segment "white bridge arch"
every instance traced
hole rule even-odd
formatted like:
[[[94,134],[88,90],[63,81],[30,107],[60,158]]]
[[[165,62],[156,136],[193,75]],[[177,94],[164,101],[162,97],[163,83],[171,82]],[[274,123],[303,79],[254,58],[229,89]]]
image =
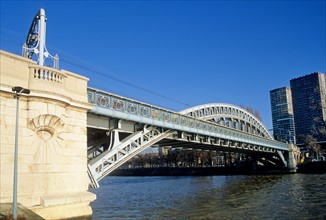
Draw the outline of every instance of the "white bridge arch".
[[[266,138],[273,139],[271,135],[268,130],[258,118],[248,111],[240,107],[234,105],[222,103],[211,103],[209,104],[200,105],[193,107],[189,108],[182,111],[179,113],[185,115],[209,121],[246,132],[261,136]]]
[[[287,161],[282,152],[289,153],[289,145],[285,143],[279,142],[273,139],[266,128],[260,120],[251,113],[246,110],[235,105],[216,103],[201,105],[186,109],[180,112],[174,112],[144,103],[92,88],[88,88],[88,101],[93,104],[93,108],[88,112],[88,172],[91,182],[91,187],[99,187],[98,182],[122,164],[143,150],[155,144],[159,146],[173,146],[188,149],[204,149],[237,151],[254,153],[261,156],[277,158],[276,165],[280,161],[287,167]]]

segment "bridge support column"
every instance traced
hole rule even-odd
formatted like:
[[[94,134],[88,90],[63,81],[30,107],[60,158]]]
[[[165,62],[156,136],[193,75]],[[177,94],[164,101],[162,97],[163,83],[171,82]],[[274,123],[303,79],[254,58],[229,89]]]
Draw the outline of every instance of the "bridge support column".
[[[1,170],[0,187],[0,203],[11,203],[13,199],[13,173],[15,130],[15,101],[11,87],[20,86],[30,89],[31,93],[26,96],[20,95],[19,119],[18,166],[18,177],[17,202],[28,208],[46,219],[59,219],[78,218],[82,216],[88,216],[93,213],[89,204],[97,197],[92,193],[88,192],[89,181],[87,171],[87,112],[91,107],[87,99],[87,79],[71,72],[38,66],[32,61],[0,50],[1,73],[0,90],[0,131],[0,166]]]
[[[293,144],[289,144],[288,161],[288,168],[289,172],[296,172],[297,168],[298,161],[300,156],[300,150]]]

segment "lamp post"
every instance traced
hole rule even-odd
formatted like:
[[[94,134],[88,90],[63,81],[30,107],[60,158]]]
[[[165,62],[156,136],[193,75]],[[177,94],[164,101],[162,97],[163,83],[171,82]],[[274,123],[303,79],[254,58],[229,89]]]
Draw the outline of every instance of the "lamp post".
[[[16,116],[15,135],[15,140],[14,159],[14,171],[13,190],[13,201],[12,214],[14,219],[16,220],[17,218],[17,177],[18,157],[18,135],[19,115],[19,98],[21,94],[29,94],[31,90],[18,86],[12,88],[12,91],[15,92],[14,98],[16,98]]]

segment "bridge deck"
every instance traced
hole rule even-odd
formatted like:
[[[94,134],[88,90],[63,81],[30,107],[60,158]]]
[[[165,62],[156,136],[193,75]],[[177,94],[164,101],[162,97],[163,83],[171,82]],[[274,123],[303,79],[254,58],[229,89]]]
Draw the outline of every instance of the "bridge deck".
[[[88,101],[94,104],[93,108],[89,112],[93,114],[107,116],[113,118],[117,118],[149,125],[185,132],[228,140],[258,146],[270,148],[277,150],[288,151],[289,147],[287,143],[283,143],[269,138],[256,135],[223,126],[210,122],[171,111],[135,100],[102,91],[92,88],[88,88]]]

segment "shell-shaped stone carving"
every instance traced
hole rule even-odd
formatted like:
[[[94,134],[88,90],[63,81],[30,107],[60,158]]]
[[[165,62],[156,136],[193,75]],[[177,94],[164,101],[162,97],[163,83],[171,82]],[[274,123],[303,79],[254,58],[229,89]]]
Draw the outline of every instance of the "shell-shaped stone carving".
[[[35,131],[38,137],[44,140],[48,140],[55,136],[63,126],[64,124],[63,120],[57,116],[48,114],[44,114],[46,115],[41,115],[31,120],[28,127],[32,130]]]
[[[64,122],[62,119],[55,115],[48,114],[44,114],[34,118],[29,121],[28,128],[35,132],[35,137],[32,146],[36,147],[36,151],[34,157],[34,163],[41,164],[51,163],[61,152],[61,146],[62,138],[60,138],[60,135],[63,131]]]

